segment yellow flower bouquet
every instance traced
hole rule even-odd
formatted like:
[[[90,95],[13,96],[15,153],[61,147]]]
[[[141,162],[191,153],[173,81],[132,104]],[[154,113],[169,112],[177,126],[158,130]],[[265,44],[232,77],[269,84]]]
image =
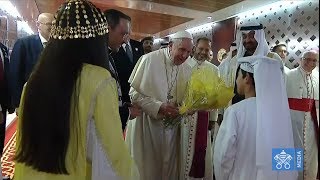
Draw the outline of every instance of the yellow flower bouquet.
[[[215,70],[209,67],[204,67],[200,69],[193,69],[191,77],[189,81],[184,99],[179,109],[181,116],[180,116],[174,120],[165,120],[164,124],[166,127],[173,126],[180,124],[181,117],[186,116],[187,113],[191,111],[208,110],[217,109],[226,107],[234,95],[233,91],[235,87],[227,87],[224,81],[216,74]]]
[[[222,108],[226,107],[234,95],[233,90],[235,89],[232,87],[227,87],[223,80],[217,76],[216,72],[211,67],[206,67],[199,69],[194,69],[191,76],[186,92],[185,98],[182,105],[179,110],[181,115],[189,111],[208,110]]]

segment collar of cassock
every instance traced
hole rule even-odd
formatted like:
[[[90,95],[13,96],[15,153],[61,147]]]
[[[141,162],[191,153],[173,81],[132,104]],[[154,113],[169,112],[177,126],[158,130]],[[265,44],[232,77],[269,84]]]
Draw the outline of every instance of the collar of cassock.
[[[168,61],[171,66],[175,66],[173,62],[173,59],[170,53],[169,47],[168,48],[167,47],[165,51],[166,57],[166,59],[165,59],[167,63]]]
[[[307,71],[302,68],[304,67],[299,66],[299,68],[303,75],[309,75],[313,72],[307,72]]]

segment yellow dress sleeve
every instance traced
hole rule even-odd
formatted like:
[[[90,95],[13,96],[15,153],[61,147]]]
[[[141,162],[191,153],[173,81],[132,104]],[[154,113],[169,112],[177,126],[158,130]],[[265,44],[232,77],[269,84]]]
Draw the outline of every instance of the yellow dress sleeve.
[[[116,174],[118,176],[122,179],[127,180],[139,179],[139,174],[134,162],[130,155],[127,147],[124,140],[121,126],[121,122],[119,114],[118,103],[118,99],[117,88],[116,83],[113,78],[109,78],[102,83],[98,88],[96,96],[96,102],[94,107],[93,116],[95,123],[97,135],[101,141],[103,148],[109,159],[112,167]]]
[[[21,127],[21,120],[19,119],[23,119],[23,115],[22,111],[23,113],[24,104],[24,100],[25,94],[26,84],[25,84],[22,91],[21,95],[20,104],[18,110],[19,117],[17,125],[16,143],[16,152],[17,152],[21,151],[20,147],[21,139],[20,135]]]

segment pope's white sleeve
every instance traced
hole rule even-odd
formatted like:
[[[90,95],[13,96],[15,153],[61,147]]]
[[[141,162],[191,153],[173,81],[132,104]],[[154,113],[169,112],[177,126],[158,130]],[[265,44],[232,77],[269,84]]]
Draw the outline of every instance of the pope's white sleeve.
[[[154,119],[158,119],[159,117],[158,113],[161,105],[162,105],[162,102],[155,99],[156,98],[149,97],[139,93],[136,91],[131,87],[130,91],[130,95],[132,102],[136,103],[141,107],[143,112],[150,116]]]
[[[237,127],[237,122],[236,113],[230,108],[228,108],[225,113],[224,118],[218,132],[215,143],[214,150],[214,168],[215,176],[217,180],[224,180],[229,179],[229,177],[231,170],[232,170],[236,152]]]

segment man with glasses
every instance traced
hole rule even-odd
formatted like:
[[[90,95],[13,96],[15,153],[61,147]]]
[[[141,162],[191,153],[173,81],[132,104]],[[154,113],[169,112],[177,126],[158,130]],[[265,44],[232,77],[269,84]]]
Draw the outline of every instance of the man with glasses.
[[[12,94],[12,102],[14,107],[18,108],[20,103],[20,99],[22,91],[23,86],[27,81],[32,71],[34,66],[37,62],[38,58],[41,53],[43,49],[47,44],[49,38],[52,22],[54,19],[54,15],[49,13],[43,13],[38,16],[37,25],[38,30],[38,34],[25,37],[21,38],[16,41],[11,54],[10,59],[10,90]],[[18,113],[17,109],[15,113]]]
[[[288,54],[287,48],[285,44],[279,44],[277,45],[272,48],[272,52],[276,53],[281,57],[284,69],[284,72],[287,73],[290,69],[285,66],[286,59]]]
[[[135,64],[143,53],[142,46],[140,42],[134,41],[130,39],[129,35],[131,27],[131,18],[125,14],[120,11],[113,9],[109,9],[104,12],[108,22],[109,28],[108,39],[110,55],[109,58],[109,67],[113,75],[116,80],[118,85],[119,105],[119,111],[121,119],[122,124],[122,128],[124,131],[130,112],[132,116],[140,115],[139,108],[135,105],[131,105],[129,95],[130,85],[128,81]]]
[[[194,178],[213,179],[213,172],[211,140],[211,133],[216,134],[214,127],[217,119],[217,110],[212,110],[210,111],[198,111],[192,116],[192,120],[181,125],[181,130],[185,136],[182,136],[185,144],[186,144],[183,156],[185,158],[183,163],[188,164],[194,164],[191,166],[186,166],[188,167],[185,172],[185,176]],[[194,47],[194,55],[192,58],[188,58],[186,62],[192,69],[210,69],[218,76],[219,70],[215,65],[210,62],[211,40],[205,37],[200,37],[202,38],[197,39],[196,44]],[[197,168],[201,169],[198,173],[194,172],[196,168],[195,166],[200,166]],[[190,132],[196,132],[194,133],[188,133]]]
[[[319,60],[319,55],[317,51],[311,50],[303,53],[301,57],[300,66],[292,70],[287,73],[287,93],[288,97],[291,116],[292,124],[293,131],[294,143],[295,148],[304,148],[304,171],[299,172],[299,180],[306,179],[316,179],[318,169],[319,139],[319,119],[318,115],[319,105],[319,76],[318,72],[314,70]]]

